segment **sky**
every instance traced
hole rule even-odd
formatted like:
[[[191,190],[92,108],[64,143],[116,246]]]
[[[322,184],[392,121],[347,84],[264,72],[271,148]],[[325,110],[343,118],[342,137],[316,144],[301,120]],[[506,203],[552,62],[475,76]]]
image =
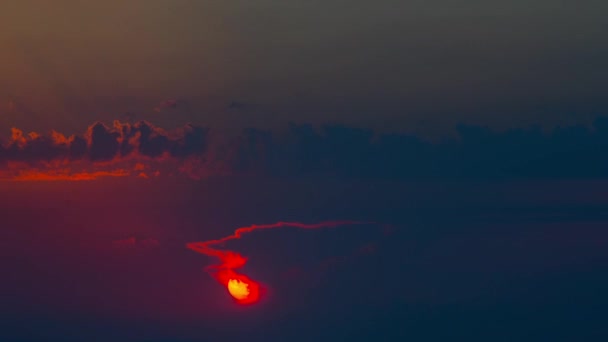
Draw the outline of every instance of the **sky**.
[[[605,181],[407,182],[294,181],[229,179],[195,183],[131,181],[117,180],[81,183],[75,182],[12,183],[3,186],[1,213],[3,220],[0,267],[4,273],[2,285],[2,335],[4,341],[149,341],[266,340],[323,341],[365,338],[441,341],[450,338],[480,341],[597,339],[607,334],[605,324],[607,247]],[[314,222],[337,219],[388,222],[395,228],[390,231],[375,225],[348,226],[323,230],[282,229],[253,233],[224,246],[250,258],[242,272],[271,288],[265,299],[250,307],[234,303],[224,288],[202,270],[214,260],[185,248],[184,243],[218,238],[230,234],[237,227],[280,220]],[[362,254],[362,246],[374,246]]]
[[[69,341],[129,342],[410,340],[417,341],[540,341],[606,340],[608,265],[607,201],[608,147],[606,1],[488,1],[196,0],[75,1],[14,0],[0,3],[0,341]],[[230,297],[229,284],[233,279],[246,283],[250,292],[246,300]]]
[[[0,13],[0,51],[3,57],[0,101],[3,105],[0,125],[35,130],[57,129],[79,134],[94,120],[113,120],[131,113],[166,127],[191,122],[227,127],[254,126],[264,128],[291,121],[315,123],[333,121],[382,128],[444,130],[459,122],[505,127],[541,122],[548,125],[589,119],[605,109],[606,63],[608,50],[603,13],[608,9],[604,1],[475,1],[471,0],[391,1],[311,1],[237,0],[225,1],[113,0],[96,2],[27,0],[3,2]],[[153,110],[169,98],[182,101],[174,111],[158,113]]]

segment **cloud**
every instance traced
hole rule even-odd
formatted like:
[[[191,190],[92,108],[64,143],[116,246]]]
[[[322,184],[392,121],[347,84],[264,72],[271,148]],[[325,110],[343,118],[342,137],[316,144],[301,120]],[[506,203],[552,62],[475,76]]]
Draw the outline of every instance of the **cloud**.
[[[66,136],[54,130],[46,136],[33,132],[27,134],[16,128],[11,129],[11,137],[0,144],[0,162],[3,178],[19,179],[74,180],[93,179],[106,176],[126,176],[132,173],[143,178],[149,178],[149,174],[158,175],[163,170],[150,168],[156,164],[175,164],[175,169],[188,158],[197,158],[205,155],[207,148],[208,128],[188,124],[181,129],[169,132],[144,121],[133,124],[115,121],[112,126],[99,122],[92,124],[83,135]]]
[[[48,161],[61,159],[76,160],[85,159],[95,162],[125,158],[132,155],[154,158],[165,154],[172,157],[181,157],[205,153],[207,129],[203,127],[187,125],[180,130],[173,132],[168,132],[149,123],[144,121],[132,124],[115,121],[111,127],[99,122],[95,123],[88,128],[84,135],[80,136],[75,135],[68,137],[53,130],[49,136],[44,136],[37,133],[26,134],[17,128],[11,130],[11,138],[3,143],[0,157],[4,160],[24,162]]]
[[[244,130],[239,138],[232,164],[235,170],[261,173],[282,177],[301,175],[364,179],[368,178],[401,180],[424,179],[497,179],[563,177],[567,178],[598,177],[608,175],[608,118],[600,117],[590,126],[576,125],[556,128],[550,131],[543,131],[540,127],[534,126],[498,132],[482,126],[460,125],[456,127],[456,135],[433,142],[415,135],[400,133],[379,133],[368,129],[331,124],[316,127],[308,124],[291,124],[283,134],[255,129]]]
[[[37,180],[89,180],[104,177],[136,177],[150,179],[165,175],[180,175],[196,179],[222,175],[258,175],[268,177],[316,176],[361,179],[393,179],[397,180],[442,178],[447,179],[487,179],[545,177],[600,177],[608,174],[608,118],[597,118],[590,127],[578,125],[557,128],[549,132],[535,126],[498,132],[480,126],[458,125],[455,136],[434,143],[414,135],[398,133],[380,133],[367,129],[335,124],[317,126],[292,123],[283,130],[271,131],[252,128],[245,129],[235,136],[226,136],[206,127],[188,124],[180,129],[167,131],[148,122],[126,123],[116,121],[110,126],[100,122],[93,123],[82,135],[67,136],[55,131],[45,135],[13,128],[9,137],[0,144],[0,176],[5,179]]]

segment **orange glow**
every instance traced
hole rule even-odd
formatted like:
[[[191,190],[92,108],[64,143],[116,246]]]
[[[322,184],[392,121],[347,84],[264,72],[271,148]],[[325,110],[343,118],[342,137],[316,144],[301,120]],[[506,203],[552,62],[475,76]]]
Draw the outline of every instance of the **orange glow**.
[[[222,168],[214,167],[215,163],[222,164],[223,162],[204,157],[208,136],[206,127],[187,125],[182,129],[167,131],[148,122],[126,123],[115,121],[109,126],[100,122],[96,122],[89,126],[84,134],[68,136],[52,129],[48,134],[29,132],[13,127],[7,140],[0,137],[0,180],[29,181],[73,181],[98,179],[102,177],[119,177],[130,176],[145,179],[162,176],[184,176],[197,179],[222,172]],[[190,159],[206,161],[193,163]]]
[[[243,234],[252,232],[259,229],[267,229],[287,227],[292,227],[304,229],[312,229],[331,228],[345,225],[364,224],[364,222],[346,221],[328,221],[314,224],[307,224],[296,222],[278,222],[273,224],[259,225],[253,225],[236,229],[234,234],[215,240],[188,243],[186,247],[192,250],[205,255],[220,259],[220,264],[208,266],[204,269],[221,284],[226,287],[228,291],[237,302],[244,305],[257,303],[261,298],[265,291],[265,287],[243,274],[238,273],[234,270],[243,267],[248,260],[237,252],[220,250],[211,247],[228,241],[241,238]]]
[[[12,129],[11,127],[11,140],[19,146],[21,147],[25,145],[27,143],[27,139],[23,136],[23,131],[19,129],[13,127]]]
[[[248,284],[237,279],[230,279],[227,286],[229,293],[236,299],[240,301],[244,300],[248,298],[250,294],[250,290],[248,289],[249,285]]]
[[[240,300],[246,299],[249,295],[250,294],[250,290],[248,288],[248,284],[241,281],[237,279],[230,279],[228,283],[228,290],[229,292],[235,299]]]
[[[23,170],[9,178],[9,180],[16,181],[88,181],[97,179],[103,177],[122,177],[129,176],[128,172],[124,170],[103,171],[91,172],[86,172],[72,173],[68,170],[39,171],[33,170]]]
[[[73,139],[73,137],[72,137],[69,139],[65,137],[65,135],[54,130],[52,131],[51,132],[51,137],[53,141],[56,145],[66,145],[70,143]]]

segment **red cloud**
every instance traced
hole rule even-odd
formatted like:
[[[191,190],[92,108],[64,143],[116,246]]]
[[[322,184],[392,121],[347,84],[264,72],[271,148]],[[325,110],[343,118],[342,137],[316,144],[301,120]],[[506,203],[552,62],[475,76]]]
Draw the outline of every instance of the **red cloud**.
[[[0,142],[0,179],[6,179],[23,181],[42,180],[91,180],[103,177],[124,177],[131,176],[147,179],[165,173],[182,173],[198,179],[202,174],[210,174],[204,169],[211,164],[207,157],[208,129],[204,127],[189,125],[175,131],[168,131],[144,121],[133,124],[114,121],[112,127],[99,122],[90,126],[84,134],[67,136],[54,130],[47,135],[31,132],[26,134],[20,129],[12,128],[10,138]]]
[[[501,133],[474,126],[458,126],[458,137],[432,142],[406,134],[379,134],[371,130],[334,124],[317,127],[305,124],[290,124],[285,131],[273,132],[250,128],[244,130],[234,137],[227,137],[205,127],[189,125],[177,130],[166,130],[144,121],[132,124],[116,121],[109,125],[97,122],[90,126],[84,134],[67,136],[54,130],[48,134],[28,133],[13,127],[7,138],[0,142],[0,179],[93,179],[112,176],[149,178],[182,175],[196,179],[229,174],[261,175],[274,177],[325,176],[348,178],[413,179],[511,178],[528,177],[599,177],[606,174],[608,163],[603,156],[608,134],[608,118],[598,118],[594,123],[593,130],[573,127],[559,128],[548,135],[537,129],[518,129]]]

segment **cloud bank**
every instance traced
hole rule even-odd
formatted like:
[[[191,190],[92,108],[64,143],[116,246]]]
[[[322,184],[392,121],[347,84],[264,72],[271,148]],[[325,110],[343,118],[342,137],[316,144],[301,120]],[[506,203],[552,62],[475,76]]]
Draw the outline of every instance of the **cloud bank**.
[[[33,132],[27,133],[13,127],[10,136],[2,140],[0,146],[0,167],[2,179],[23,180],[89,180],[104,177],[136,177],[147,179],[162,176],[184,176],[197,179],[213,176],[234,175],[254,175],[275,177],[319,176],[328,177],[377,178],[398,180],[428,178],[459,179],[463,178],[600,177],[608,175],[608,160],[605,156],[608,148],[608,119],[600,117],[590,126],[577,126],[559,127],[550,132],[534,127],[497,132],[481,126],[461,125],[456,128],[458,135],[435,142],[431,142],[414,135],[393,133],[383,134],[366,129],[334,124],[315,126],[307,124],[291,124],[282,131],[271,131],[249,128],[234,136],[224,136],[207,127],[188,124],[180,129],[168,131],[143,120],[133,124],[116,121],[109,125],[99,122],[92,124],[83,134],[69,136],[53,131],[46,135]]]
[[[184,168],[207,155],[208,137],[208,128],[188,125],[178,130],[166,131],[147,122],[143,121],[133,124],[115,121],[111,126],[98,122],[90,126],[83,135],[66,136],[54,130],[46,136],[33,132],[27,134],[16,128],[11,128],[11,137],[4,140],[0,146],[0,162],[5,178],[21,180],[87,180],[102,177],[121,177],[133,175],[143,178],[161,175],[162,165],[171,164],[174,169],[193,174]]]

